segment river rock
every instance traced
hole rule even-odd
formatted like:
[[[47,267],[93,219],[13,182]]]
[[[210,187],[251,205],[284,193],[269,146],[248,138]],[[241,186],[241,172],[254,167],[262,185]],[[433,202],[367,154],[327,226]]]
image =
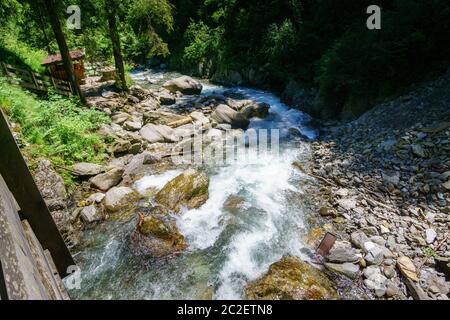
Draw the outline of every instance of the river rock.
[[[328,262],[339,263],[343,263],[350,262],[354,263],[359,261],[360,259],[361,261],[362,256],[359,250],[353,248],[348,245],[340,244],[340,242],[336,242],[334,246],[330,251],[326,258]]]
[[[411,259],[406,256],[402,256],[398,258],[397,262],[397,266],[402,274],[403,275],[409,279],[415,282],[418,282],[417,270],[414,264],[411,260]]]
[[[144,100],[150,95],[150,91],[141,87],[142,86],[136,85],[132,85],[129,89],[129,93],[133,96],[139,99],[138,100],[136,103],[137,103],[140,101]]]
[[[253,103],[242,108],[241,113],[247,118],[251,118],[255,117],[260,118],[266,118],[269,113],[270,105],[266,103]]]
[[[175,135],[175,133],[173,129],[165,125],[161,125],[147,124],[140,130],[140,134],[144,139],[150,143],[167,142],[171,143],[179,141],[179,137]]]
[[[104,166],[96,164],[90,163],[78,163],[73,166],[73,168],[74,174],[81,177],[86,177],[95,176],[99,174],[104,172],[105,170]]]
[[[246,297],[252,300],[324,300],[337,299],[338,295],[333,286],[333,282],[321,271],[302,261],[295,257],[290,256],[286,256],[279,261],[271,265],[267,273],[260,278],[248,284],[245,289]]]
[[[126,187],[114,187],[107,192],[105,196],[105,207],[108,211],[112,212],[116,212],[120,210],[128,208],[133,206],[138,197],[137,193],[133,189]]]
[[[176,103],[176,98],[167,90],[162,90],[162,91],[158,93],[158,95],[161,105],[172,105]]]
[[[123,176],[124,170],[121,168],[115,168],[105,173],[101,174],[100,174],[94,177],[90,180],[92,187],[96,188],[102,191],[106,191],[115,186],[119,184],[122,179],[122,174]]]
[[[336,264],[334,263],[325,263],[325,267],[332,272],[346,276],[352,279],[356,279],[359,275],[360,269],[359,265],[358,265],[351,263]]]
[[[189,209],[193,209],[198,208],[204,204],[208,200],[209,194],[209,178],[205,174],[193,169],[189,169],[165,185],[163,189],[155,197],[156,202],[168,208],[177,213],[180,213],[182,208],[185,207]]]
[[[342,199],[338,199],[337,202],[339,206],[346,210],[351,210],[356,208],[357,203],[355,198],[344,198]]]
[[[351,234],[351,241],[357,248],[362,249],[364,248],[364,244],[369,241],[369,239],[365,233],[361,231],[356,231]]]
[[[178,78],[170,80],[163,84],[163,87],[172,93],[180,92],[187,95],[193,95],[200,94],[203,88],[203,87],[200,82],[188,76],[183,76]]]
[[[103,219],[103,215],[102,210],[94,205],[89,205],[91,206],[84,207],[81,211],[80,216],[82,220],[86,223],[92,223],[100,221]]]
[[[366,262],[370,265],[379,265],[383,262],[384,258],[384,252],[382,247],[374,243],[374,242],[369,241],[365,243],[364,244],[364,249],[366,253],[366,255],[364,258]]]
[[[363,273],[366,278],[363,283],[370,289],[375,291],[376,296],[381,298],[382,297],[386,294],[387,288],[387,284],[388,280],[381,272],[380,268],[377,266],[373,266],[366,268]]]
[[[152,215],[142,219],[138,222],[137,231],[132,237],[132,241],[134,249],[138,249],[138,252],[156,258],[160,258],[174,254],[186,249],[187,245],[183,235],[177,229],[175,221],[170,217],[158,215]]]
[[[97,193],[93,194],[87,198],[87,202],[91,203],[95,203],[99,204],[100,203],[104,200],[105,196],[105,194],[103,193]]]
[[[249,124],[249,120],[241,113],[234,110],[226,105],[222,104],[217,106],[217,107],[211,116],[213,120],[220,124],[229,124],[235,129],[246,129]]]
[[[131,117],[128,113],[122,112],[117,112],[119,113],[114,113],[111,117],[111,121],[115,124],[121,125],[125,123],[125,122],[131,118]]]
[[[433,244],[435,241],[437,237],[437,234],[435,230],[430,228],[426,230],[425,229],[426,239],[427,243],[429,244]]]
[[[138,131],[142,128],[142,124],[140,122],[136,121],[127,121],[123,124],[123,128],[126,130],[131,131]]]

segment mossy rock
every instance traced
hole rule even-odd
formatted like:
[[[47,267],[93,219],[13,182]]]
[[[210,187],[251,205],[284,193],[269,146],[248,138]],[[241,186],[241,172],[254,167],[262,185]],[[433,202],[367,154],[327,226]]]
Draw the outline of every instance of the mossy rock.
[[[182,207],[187,207],[189,210],[201,207],[209,198],[209,179],[205,174],[193,169],[191,169],[186,171],[165,185],[165,186],[161,191],[156,194],[155,199],[157,203],[177,213],[181,212]]]
[[[290,256],[286,256],[279,261],[271,265],[268,272],[263,276],[255,281],[247,285],[245,292],[248,299],[255,300],[333,300],[339,298],[332,282],[324,273],[305,262],[302,261],[295,257]]]
[[[187,244],[183,235],[179,231],[173,218],[168,216],[153,215],[145,217],[138,227],[137,232],[135,232],[131,239],[135,253],[150,256],[154,258],[160,258],[175,254],[180,252],[187,248]]]

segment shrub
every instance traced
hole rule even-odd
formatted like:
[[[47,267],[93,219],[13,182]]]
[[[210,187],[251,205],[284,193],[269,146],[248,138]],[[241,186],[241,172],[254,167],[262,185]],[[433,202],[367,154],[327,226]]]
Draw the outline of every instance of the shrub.
[[[104,160],[106,147],[104,139],[94,132],[101,124],[109,122],[109,118],[103,113],[95,110],[82,107],[75,99],[70,99],[50,92],[47,98],[42,98],[7,83],[4,79],[0,79],[0,105],[13,121],[20,125],[22,138],[26,144],[25,151],[34,158],[44,157],[50,159],[56,165],[70,165],[78,161],[100,162]]]

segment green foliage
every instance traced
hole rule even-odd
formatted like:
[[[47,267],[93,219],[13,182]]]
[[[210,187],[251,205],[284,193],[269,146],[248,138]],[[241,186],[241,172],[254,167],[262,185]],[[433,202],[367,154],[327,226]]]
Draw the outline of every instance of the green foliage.
[[[184,49],[184,53],[183,57],[184,63],[194,63],[203,62],[214,57],[218,56],[220,49],[220,41],[222,34],[222,30],[220,27],[213,29],[208,26],[202,21],[198,22],[199,23],[192,22],[187,29],[185,35],[185,40],[188,45]]]
[[[28,44],[22,41],[18,40],[15,36],[18,31],[17,28],[0,28],[0,59],[5,62],[14,65],[19,66],[23,68],[31,69],[38,72],[42,72],[44,69],[41,65],[42,61],[47,55],[45,51],[39,49],[33,48]]]
[[[105,156],[105,144],[102,137],[93,132],[103,123],[107,123],[109,119],[104,113],[83,107],[75,100],[66,98],[52,93],[45,99],[37,96],[7,83],[4,79],[0,79],[0,105],[13,121],[19,124],[21,128],[22,137],[27,144],[26,151],[34,157],[43,157],[51,159],[53,163],[61,165],[69,165],[77,161],[101,162]]]

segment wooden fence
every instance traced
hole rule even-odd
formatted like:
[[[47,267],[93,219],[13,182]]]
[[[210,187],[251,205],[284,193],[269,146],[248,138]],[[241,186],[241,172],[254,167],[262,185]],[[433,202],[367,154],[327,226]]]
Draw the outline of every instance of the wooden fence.
[[[42,74],[19,68],[12,66],[12,65],[1,62],[4,71],[9,80],[10,83],[18,85],[25,88],[37,91],[43,92],[47,92],[50,87],[53,87],[56,93],[67,96],[73,95],[73,91],[71,86],[69,82],[67,81],[57,79],[50,76],[42,75]]]

